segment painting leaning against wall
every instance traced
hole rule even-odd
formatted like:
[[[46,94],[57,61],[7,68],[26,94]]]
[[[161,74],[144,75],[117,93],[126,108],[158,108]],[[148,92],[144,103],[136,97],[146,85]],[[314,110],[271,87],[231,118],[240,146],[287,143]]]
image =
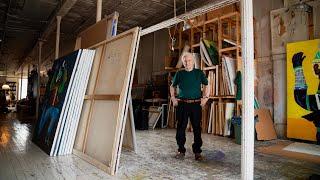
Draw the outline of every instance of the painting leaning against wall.
[[[320,41],[318,38],[317,40],[313,40],[290,43],[287,44],[287,134],[288,138],[292,138],[313,141],[317,141],[317,144],[320,144],[320,86],[319,82],[320,78]]]
[[[65,99],[71,76],[76,64],[77,56],[78,58],[79,51],[76,51],[66,56],[59,59],[55,60],[52,68],[52,73],[50,73],[49,80],[46,89],[46,91],[42,105],[40,116],[35,128],[33,136],[33,142],[35,143],[42,149],[49,154],[51,149],[57,126]]]

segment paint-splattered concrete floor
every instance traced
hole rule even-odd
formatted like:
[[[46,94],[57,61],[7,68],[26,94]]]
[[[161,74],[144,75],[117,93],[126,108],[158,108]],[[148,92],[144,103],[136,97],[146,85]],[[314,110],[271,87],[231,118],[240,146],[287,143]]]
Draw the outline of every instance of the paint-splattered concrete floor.
[[[73,155],[57,157],[49,157],[31,142],[31,124],[22,124],[12,116],[2,117],[0,119],[0,179],[107,179],[240,179],[240,162],[241,146],[234,143],[233,139],[205,134],[203,134],[203,153],[207,160],[203,162],[196,162],[192,153],[191,146],[193,138],[192,133],[187,133],[187,142],[186,144],[187,152],[185,160],[177,160],[173,158],[176,150],[175,135],[175,131],[170,129],[166,129],[150,131],[137,131],[137,153],[123,151],[120,161],[120,167],[116,176],[112,177],[77,157]],[[304,161],[291,159],[255,152],[255,179],[307,179],[312,173],[320,174],[320,165]],[[271,142],[256,142],[256,146],[264,146],[279,142],[273,141]]]

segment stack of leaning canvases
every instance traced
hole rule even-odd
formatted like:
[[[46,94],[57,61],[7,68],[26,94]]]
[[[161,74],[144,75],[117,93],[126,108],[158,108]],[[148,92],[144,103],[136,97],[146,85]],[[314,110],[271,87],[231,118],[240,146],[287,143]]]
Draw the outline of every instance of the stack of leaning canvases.
[[[51,71],[48,72],[49,80],[46,87],[46,91],[42,103],[38,120],[33,135],[33,142],[39,146],[44,151],[51,156],[71,154],[76,134],[76,130],[79,122],[83,101],[93,61],[95,54],[95,50],[80,49],[70,54],[55,60]]]

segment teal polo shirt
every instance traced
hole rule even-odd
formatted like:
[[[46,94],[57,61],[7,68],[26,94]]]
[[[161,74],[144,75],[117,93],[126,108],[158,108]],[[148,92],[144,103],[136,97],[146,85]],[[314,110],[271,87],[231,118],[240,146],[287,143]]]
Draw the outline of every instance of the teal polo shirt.
[[[201,84],[206,85],[208,85],[208,81],[205,75],[202,70],[197,69],[193,69],[192,71],[181,70],[176,73],[173,79],[172,84],[173,87],[179,86],[179,91],[178,98],[183,99],[198,99],[202,97],[201,88]]]

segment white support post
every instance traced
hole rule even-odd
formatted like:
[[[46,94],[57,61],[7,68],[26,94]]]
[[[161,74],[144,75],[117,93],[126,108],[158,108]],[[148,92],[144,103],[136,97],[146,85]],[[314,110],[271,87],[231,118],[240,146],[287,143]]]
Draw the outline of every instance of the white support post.
[[[242,90],[243,88],[242,97],[243,104],[242,113],[242,129],[241,144],[242,142],[241,151],[241,179],[246,180],[253,180],[254,170],[254,48],[253,25],[253,7],[252,0],[241,0],[241,34],[242,42],[241,40],[242,48],[242,55],[243,63],[242,67],[243,69]]]
[[[39,55],[38,60],[37,71],[38,75],[37,80],[37,94],[36,109],[36,118],[38,121],[39,116],[39,112],[40,100],[40,70],[41,64],[42,48],[43,43],[40,39],[39,44]]]
[[[100,21],[102,16],[102,0],[97,0],[97,7],[96,18],[96,22]]]
[[[60,41],[60,28],[61,20],[61,16],[57,16],[56,19],[57,17],[57,23],[56,38],[56,42],[55,55],[55,59],[58,59],[59,55]]]
[[[20,77],[20,89],[19,87],[20,91],[19,93],[20,97],[19,99],[21,100],[22,98],[22,84],[23,80],[22,82],[23,77],[23,73],[24,65],[21,66],[21,70],[20,74],[21,72]]]

